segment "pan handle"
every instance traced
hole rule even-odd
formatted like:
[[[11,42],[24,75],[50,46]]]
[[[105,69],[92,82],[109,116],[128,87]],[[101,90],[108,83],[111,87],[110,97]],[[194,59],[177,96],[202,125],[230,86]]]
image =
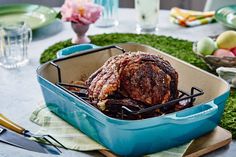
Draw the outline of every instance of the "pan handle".
[[[57,58],[60,58],[65,57],[72,54],[76,52],[83,51],[91,49],[99,48],[99,46],[92,44],[79,44],[81,45],[76,45],[65,48],[57,52]]]
[[[6,128],[7,128],[15,132],[20,134],[24,134],[24,133],[26,130],[20,126],[13,122],[7,118],[2,114],[0,112],[0,125],[5,127]]]
[[[218,110],[218,106],[213,102],[215,101],[211,101],[211,102],[203,104],[197,105],[188,109],[172,114],[166,116],[166,119],[167,117],[169,121],[170,119],[170,123],[183,124],[191,123],[203,120],[208,118],[216,114]]]

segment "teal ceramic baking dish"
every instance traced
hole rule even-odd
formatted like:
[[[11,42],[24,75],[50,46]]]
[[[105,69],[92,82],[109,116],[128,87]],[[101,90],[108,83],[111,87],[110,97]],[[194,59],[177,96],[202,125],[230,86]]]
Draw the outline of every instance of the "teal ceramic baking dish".
[[[58,59],[53,61],[59,66],[56,67],[49,62],[42,65],[37,69],[37,76],[46,104],[50,110],[69,123],[80,130],[99,143],[103,145],[115,153],[122,156],[139,156],[156,152],[186,143],[193,139],[213,130],[217,125],[224,110],[225,103],[229,94],[229,85],[223,80],[213,75],[151,47],[144,45],[129,43],[117,45],[128,51],[142,51],[159,55],[170,62],[179,74],[179,83],[178,88],[184,91],[189,91],[192,86],[197,87],[202,89],[205,94],[199,97],[195,102],[193,107],[173,113],[151,118],[140,120],[123,120],[112,118],[107,116],[85,101],[55,85],[59,81],[66,83],[76,80],[85,80],[96,70],[110,57],[122,53],[116,49],[106,50],[102,48],[97,48],[93,51],[88,50],[69,55],[66,59]],[[61,78],[58,78],[58,68],[61,68],[60,72]],[[70,51],[69,47],[66,51]]]

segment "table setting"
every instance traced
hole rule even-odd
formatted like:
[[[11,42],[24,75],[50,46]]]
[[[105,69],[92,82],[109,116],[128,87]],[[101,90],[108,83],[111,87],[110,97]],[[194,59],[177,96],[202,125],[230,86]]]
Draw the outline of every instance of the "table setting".
[[[196,11],[174,7],[170,10],[160,10],[160,0],[151,0],[149,4],[142,0],[135,0],[135,8],[118,8],[119,0],[65,0],[61,7],[52,8],[45,6],[33,4],[13,4],[0,6],[0,78],[1,84],[0,93],[1,97],[0,128],[0,156],[12,156],[17,153],[19,157],[37,156],[44,157],[57,155],[64,156],[104,156],[108,157],[125,156],[145,156],[149,157],[170,156],[232,156],[236,150],[235,114],[236,94],[236,73],[235,50],[236,44],[235,5],[221,7],[215,11]]]

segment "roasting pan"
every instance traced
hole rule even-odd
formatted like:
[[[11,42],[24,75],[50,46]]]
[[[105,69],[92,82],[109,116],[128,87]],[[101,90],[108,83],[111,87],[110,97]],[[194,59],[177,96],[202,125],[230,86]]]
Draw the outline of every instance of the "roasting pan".
[[[149,46],[134,43],[116,44],[127,51],[142,51],[159,55],[170,62],[179,74],[179,83],[178,88],[184,91],[189,91],[191,87],[196,87],[201,88],[205,94],[197,98],[193,107],[187,109],[157,117],[139,120],[122,120],[109,117],[104,114],[91,105],[87,103],[82,99],[78,98],[55,85],[59,80],[66,83],[76,80],[85,80],[95,71],[110,57],[122,53],[116,49],[107,49],[95,47],[95,49],[78,52],[67,57],[54,60],[53,63],[56,62],[57,66],[53,66],[52,62],[48,62],[40,66],[37,70],[37,78],[42,90],[43,95],[47,106],[51,111],[99,143],[103,145],[115,153],[122,156],[139,156],[156,152],[186,143],[193,139],[213,130],[219,122],[223,112],[226,101],[229,95],[229,86],[227,82],[211,74],[189,64]],[[80,44],[63,50],[67,53],[70,51],[76,51],[80,50]],[[59,79],[59,72],[61,77]]]

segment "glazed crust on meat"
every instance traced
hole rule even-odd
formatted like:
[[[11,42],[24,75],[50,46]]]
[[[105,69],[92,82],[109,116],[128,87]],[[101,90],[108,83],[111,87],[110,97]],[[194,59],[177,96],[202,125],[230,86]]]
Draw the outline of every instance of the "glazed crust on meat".
[[[110,96],[118,93],[125,97],[141,102],[147,105],[161,104],[178,97],[178,92],[177,88],[178,82],[178,75],[174,68],[170,64],[169,62],[160,57],[156,55],[142,52],[126,52],[126,53],[112,57],[99,69],[95,73],[90,76],[86,82],[88,89],[88,95],[91,100],[99,102],[105,100]]]

